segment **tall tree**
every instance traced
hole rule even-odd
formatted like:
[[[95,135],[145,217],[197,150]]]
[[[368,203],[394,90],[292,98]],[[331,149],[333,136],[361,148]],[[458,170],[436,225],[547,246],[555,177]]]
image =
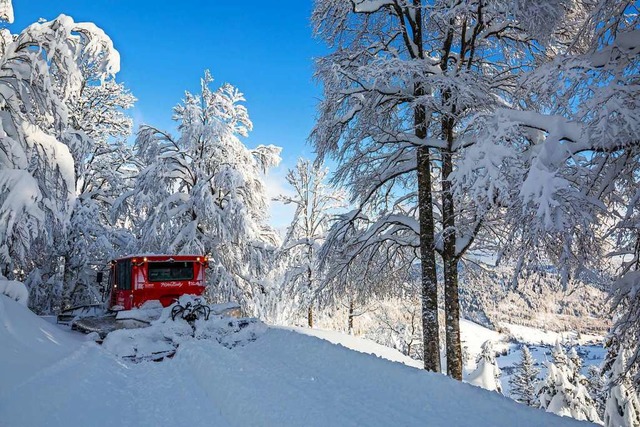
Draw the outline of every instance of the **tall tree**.
[[[528,4],[519,1],[499,2],[482,0],[469,2],[404,0],[317,0],[312,19],[317,33],[331,45],[333,52],[318,61],[317,77],[323,82],[324,98],[320,106],[320,117],[311,137],[321,157],[332,155],[338,163],[334,180],[349,187],[358,211],[342,220],[345,224],[358,221],[366,224],[366,232],[359,238],[363,247],[379,247],[418,253],[422,269],[422,298],[426,369],[439,371],[437,319],[436,251],[442,260],[445,293],[447,373],[461,380],[462,364],[459,324],[458,273],[460,261],[480,237],[488,241],[495,240],[494,236],[482,236],[498,228],[491,225],[502,215],[496,208],[505,208],[503,200],[514,193],[515,181],[502,171],[517,164],[513,159],[523,154],[522,146],[527,139],[519,129],[505,128],[492,119],[498,107],[517,104],[513,96],[521,70],[531,66],[545,53],[542,35],[556,43],[558,38],[552,37],[561,5]],[[483,144],[488,134],[492,136],[493,151]],[[533,18],[540,26],[520,25]]]
[[[328,187],[325,180],[329,170],[318,164],[312,164],[309,160],[299,159],[295,168],[289,170],[286,179],[294,191],[292,196],[282,195],[276,199],[286,204],[293,204],[296,209],[291,223],[287,229],[286,235],[279,251],[287,266],[284,276],[284,286],[286,294],[297,296],[301,305],[306,308],[308,326],[313,328],[313,306],[320,279],[318,253],[330,226],[331,219],[342,205],[344,197],[341,193]]]
[[[124,85],[112,79],[100,79],[93,63],[82,63],[83,81],[79,95],[67,99],[70,128],[64,138],[74,160],[76,199],[69,212],[69,226],[57,238],[48,260],[51,265],[51,256],[59,256],[63,261],[63,303],[74,305],[90,302],[86,298],[95,298],[99,291],[95,285],[95,272],[109,260],[130,249],[132,236],[112,210],[113,205],[120,195],[132,186],[135,173],[132,152],[125,140],[132,132],[132,119],[125,114],[125,110],[132,107],[135,99]]]
[[[587,377],[587,382],[589,393],[594,399],[596,410],[599,416],[604,420],[604,414],[606,402],[606,394],[607,394],[605,378],[599,366],[592,365],[591,364],[588,368]]]
[[[422,268],[422,313],[425,348],[424,361],[426,370],[440,371],[439,342],[437,319],[437,286],[434,225],[433,221],[430,152],[426,137],[427,127],[425,106],[412,104],[412,100],[424,95],[426,89],[420,81],[412,83],[416,73],[405,69],[413,68],[426,59],[422,34],[422,8],[391,7],[393,2],[359,2],[317,1],[313,14],[315,32],[335,47],[335,51],[318,62],[318,76],[324,83],[324,99],[320,107],[321,117],[311,137],[321,157],[333,153],[338,160],[338,168],[335,180],[345,182],[352,190],[352,202],[357,203],[361,210],[368,204],[375,206],[373,214],[392,215],[395,205],[383,196],[392,192],[394,184],[403,185],[404,175],[409,174],[418,188],[417,203],[412,212],[420,211],[420,233],[417,226],[410,231],[420,234],[416,246],[421,248],[420,257]],[[409,224],[396,215],[397,221],[371,221],[389,234],[402,233],[402,229],[388,232],[395,225],[397,229],[410,228]],[[353,222],[360,216],[357,212],[345,221]],[[396,77],[398,85],[389,84]]]
[[[246,308],[254,308],[259,293],[265,291],[261,280],[267,270],[275,246],[279,240],[273,229],[266,224],[268,204],[262,174],[279,162],[279,146],[259,146],[254,149],[247,148],[238,137],[246,136],[252,128],[242,94],[233,86],[226,84],[215,90],[210,89],[212,78],[208,70],[201,82],[201,92],[198,96],[187,92],[183,103],[174,108],[174,118],[178,123],[179,136],[175,138],[168,133],[150,126],[141,126],[136,141],[136,149],[141,171],[134,190],[127,195],[132,201],[132,217],[138,233],[138,250],[167,253],[210,253],[209,293],[215,298],[231,298],[241,301]]]
[[[62,15],[53,21],[33,24],[14,38],[7,30],[2,30],[0,83],[3,108],[0,117],[2,132],[0,140],[0,192],[2,225],[0,229],[0,268],[5,276],[22,278],[36,268],[36,256],[47,252],[56,230],[64,230],[68,225],[69,210],[75,199],[75,179],[74,160],[64,138],[72,131],[65,100],[79,96],[83,79],[83,64],[91,63],[96,76],[106,80],[119,71],[119,55],[104,32],[91,23],[76,23],[69,17]]]

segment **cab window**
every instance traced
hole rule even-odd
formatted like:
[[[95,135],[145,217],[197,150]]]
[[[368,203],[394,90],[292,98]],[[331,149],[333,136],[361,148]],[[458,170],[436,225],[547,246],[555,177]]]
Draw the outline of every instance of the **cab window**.
[[[118,289],[123,290],[131,290],[131,260],[122,260],[124,261],[119,261],[116,267],[116,272]]]
[[[166,281],[170,281],[193,280],[194,274],[193,262],[177,262],[152,262],[148,263],[148,278],[150,282]]]

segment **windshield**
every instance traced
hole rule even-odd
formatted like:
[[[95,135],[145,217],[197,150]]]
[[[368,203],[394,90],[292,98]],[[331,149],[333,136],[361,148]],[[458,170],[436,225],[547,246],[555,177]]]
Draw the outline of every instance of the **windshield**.
[[[191,280],[194,278],[193,262],[150,262],[148,265],[148,277],[149,281],[168,281]]]

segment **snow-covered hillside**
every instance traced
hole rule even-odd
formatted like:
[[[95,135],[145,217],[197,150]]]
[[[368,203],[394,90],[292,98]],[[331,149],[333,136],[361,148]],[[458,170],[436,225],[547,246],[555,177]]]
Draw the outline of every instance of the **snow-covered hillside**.
[[[228,348],[211,339],[184,341],[173,358],[159,363],[145,362],[136,364],[124,361],[100,346],[48,323],[8,298],[0,295],[0,418],[2,426],[60,426],[81,425],[102,426],[217,425],[323,425],[542,426],[581,425],[574,420],[558,417],[520,405],[500,395],[371,355],[359,353],[324,340],[283,329],[265,328],[258,338],[243,345]]]

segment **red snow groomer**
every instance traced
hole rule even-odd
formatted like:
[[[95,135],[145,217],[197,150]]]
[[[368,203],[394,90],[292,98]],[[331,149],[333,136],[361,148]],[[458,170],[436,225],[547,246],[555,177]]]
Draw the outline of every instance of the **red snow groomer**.
[[[165,307],[170,305],[181,296],[187,294],[199,296],[203,294],[205,289],[205,271],[208,261],[207,256],[189,255],[146,255],[142,256],[129,256],[112,261],[110,266],[108,284],[110,295],[107,308],[114,311],[138,308],[148,301],[157,300]]]
[[[124,257],[110,262],[107,287],[103,289],[108,296],[106,303],[85,305],[64,310],[57,316],[58,323],[71,324],[72,328],[88,333],[96,332],[103,338],[114,329],[145,327],[160,316],[163,308],[173,305],[171,313],[172,318],[179,316],[191,322],[200,316],[208,317],[211,313],[234,317],[240,317],[240,306],[235,303],[220,304],[209,307],[199,298],[182,306],[178,300],[185,295],[202,296],[205,290],[205,271],[208,264],[208,257],[199,255],[141,255]],[[99,272],[97,276],[97,283],[102,284],[103,274]]]

